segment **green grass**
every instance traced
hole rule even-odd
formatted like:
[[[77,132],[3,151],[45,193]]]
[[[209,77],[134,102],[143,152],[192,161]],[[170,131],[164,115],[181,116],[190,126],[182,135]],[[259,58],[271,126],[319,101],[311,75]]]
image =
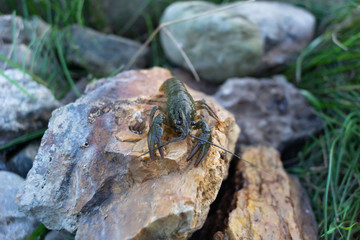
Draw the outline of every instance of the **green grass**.
[[[295,67],[289,69],[288,74],[289,79],[296,79],[295,83],[302,89],[304,94],[312,105],[317,109],[319,116],[323,119],[324,129],[320,135],[312,138],[299,155],[300,162],[289,170],[300,177],[312,199],[313,207],[319,226],[319,239],[359,239],[360,233],[360,117],[360,20],[358,16],[359,10],[355,8],[355,0],[349,8],[341,8],[335,16],[329,29],[312,42],[301,54]],[[337,35],[338,41],[333,37]]]
[[[289,2],[308,9],[315,14],[320,26],[317,37],[301,54],[296,64],[288,69],[286,74],[301,90],[304,95],[315,108],[323,121],[324,129],[319,135],[312,137],[299,154],[297,164],[288,170],[298,176],[302,181],[312,201],[313,208],[319,227],[319,239],[360,239],[360,173],[360,78],[360,14],[356,7],[358,0],[343,1],[348,4],[329,4],[324,1],[305,1],[293,0]],[[31,67],[25,67],[24,63],[0,55],[0,60],[31,75],[34,80],[50,88],[55,96],[60,100],[71,88],[78,94],[75,84],[77,73],[65,62],[63,49],[61,43],[62,35],[59,29],[74,23],[87,26],[83,16],[86,0],[64,1],[32,0],[22,0],[22,9],[17,12],[12,12],[15,7],[14,1],[8,1],[4,11],[29,18],[34,15],[38,15],[52,25],[52,30],[45,35],[32,40],[29,45],[33,52]],[[152,65],[159,66],[169,66],[169,62],[165,57],[157,35],[152,42],[150,47],[152,54]],[[158,27],[154,24],[153,17],[140,9],[123,30],[125,32],[132,28],[136,16],[142,16],[145,20],[148,31],[145,35],[149,35]],[[23,136],[4,146],[0,146],[1,150],[32,139],[41,136],[44,130]],[[31,239],[42,239],[47,232],[43,225],[32,234]],[[162,9],[158,7],[155,14],[157,19],[161,17]],[[219,0],[213,0],[214,3],[225,3],[233,1]],[[157,7],[152,1],[149,6],[152,8]],[[24,94],[29,94],[26,90],[19,87]],[[161,4],[173,2],[169,0],[164,0]],[[124,69],[122,65],[114,74]],[[139,36],[138,40],[144,40],[144,36]],[[12,50],[17,51],[15,43]],[[36,66],[41,68],[35,73]],[[328,30],[322,32],[327,25]],[[4,76],[4,72],[0,70],[0,74]],[[12,32],[17,33],[15,27]]]

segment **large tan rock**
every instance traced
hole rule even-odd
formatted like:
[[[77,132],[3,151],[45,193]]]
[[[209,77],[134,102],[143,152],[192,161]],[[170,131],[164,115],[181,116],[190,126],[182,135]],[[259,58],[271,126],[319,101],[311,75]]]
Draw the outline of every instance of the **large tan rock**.
[[[190,138],[167,145],[164,150],[166,159],[161,160],[159,156],[153,161],[147,156],[135,158],[148,150],[146,140],[149,127],[149,114],[154,105],[160,103],[148,101],[162,97],[158,91],[161,84],[172,75],[169,71],[159,68],[148,70],[130,71],[122,73],[112,78],[100,80],[88,86],[85,95],[75,102],[54,111],[33,166],[29,173],[25,184],[18,194],[18,203],[21,210],[39,219],[50,229],[59,230],[63,229],[76,234],[76,239],[184,239],[203,225],[211,204],[215,199],[223,179],[227,177],[230,155],[212,146],[206,159],[196,169],[186,158],[197,142]],[[211,97],[188,89],[195,99],[206,99],[215,110],[222,122],[220,125],[206,113],[199,110],[211,127],[213,142],[232,151],[239,134],[239,129],[232,115],[217,105]],[[172,129],[165,126],[164,143],[176,137]]]
[[[253,147],[245,150],[243,158],[255,164],[262,169],[255,168],[244,162],[239,162],[236,170],[241,172],[243,177],[243,188],[235,193],[234,198],[236,204],[235,208],[231,210],[228,217],[227,226],[223,232],[218,232],[216,235],[223,239],[280,239],[317,239],[317,225],[311,209],[310,203],[297,178],[288,175],[283,168],[278,151],[271,148],[260,147],[258,148]]]

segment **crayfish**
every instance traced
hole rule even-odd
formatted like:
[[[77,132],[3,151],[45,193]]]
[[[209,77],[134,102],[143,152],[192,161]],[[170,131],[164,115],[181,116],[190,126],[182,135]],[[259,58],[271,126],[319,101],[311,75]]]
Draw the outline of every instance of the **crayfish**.
[[[155,106],[150,113],[150,127],[147,139],[149,151],[146,152],[135,158],[137,158],[149,153],[152,160],[155,158],[155,150],[159,150],[160,155],[163,160],[164,156],[163,147],[173,142],[184,139],[188,136],[198,140],[196,145],[187,158],[188,162],[197,152],[201,151],[194,165],[196,168],[208,154],[211,145],[231,154],[237,158],[248,163],[254,167],[262,169],[254,164],[244,159],[227,149],[213,143],[211,137],[211,130],[208,124],[202,119],[196,122],[196,111],[202,109],[206,110],[217,122],[221,124],[219,119],[214,110],[204,101],[206,100],[195,101],[180,80],[173,78],[169,78],[160,86],[160,92],[164,92],[167,101],[154,100],[154,101],[166,104],[166,107],[160,106]],[[180,136],[172,140],[162,144],[162,139],[164,131],[162,125],[165,124],[169,126]],[[191,134],[192,129],[201,129],[201,134],[197,137]],[[158,110],[162,112],[155,116],[155,115]]]
[[[198,166],[207,155],[210,149],[210,145],[213,145],[211,141],[211,130],[208,124],[203,119],[196,121],[197,116],[196,114],[197,110],[204,109],[215,119],[220,123],[220,121],[214,110],[204,101],[206,100],[194,101],[194,100],[180,80],[173,78],[169,78],[160,86],[160,92],[163,92],[168,101],[158,101],[165,103],[167,107],[159,106],[155,106],[150,113],[150,127],[147,139],[150,157],[154,161],[155,152],[158,148],[162,160],[164,157],[163,147],[169,143],[184,139],[188,136],[199,140],[187,158],[188,161],[198,152],[200,152],[194,166]],[[164,144],[163,145],[162,138],[164,132],[162,124],[165,124],[172,128],[180,136]],[[191,134],[192,129],[201,129],[201,134],[197,137]],[[155,116],[155,115],[157,111],[161,112]]]

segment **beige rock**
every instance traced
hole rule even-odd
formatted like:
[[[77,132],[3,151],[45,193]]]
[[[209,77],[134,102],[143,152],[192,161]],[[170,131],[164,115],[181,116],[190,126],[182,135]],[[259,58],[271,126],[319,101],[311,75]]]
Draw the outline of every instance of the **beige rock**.
[[[287,174],[283,168],[280,159],[279,154],[275,149],[261,147],[257,148],[253,147],[245,150],[243,158],[259,166],[261,169],[252,167],[251,165],[241,161],[237,166],[237,170],[242,172],[244,180],[243,188],[235,194],[236,202],[236,208],[230,212],[228,220],[228,226],[222,233],[217,233],[217,236],[223,236],[222,239],[307,239],[317,239],[317,225],[311,209],[310,203],[296,178]]]
[[[193,167],[194,161],[188,162],[186,158],[197,142],[189,138],[167,145],[164,150],[166,159],[161,160],[159,156],[153,161],[147,156],[135,158],[148,150],[146,141],[150,111],[156,103],[147,100],[160,98],[159,88],[162,83],[171,76],[169,71],[159,68],[149,70],[127,71],[112,78],[100,80],[88,86],[85,95],[76,101],[54,112],[47,131],[44,137],[33,167],[30,171],[25,185],[18,195],[18,204],[23,211],[38,218],[49,228],[56,230],[64,229],[72,233],[76,232],[76,239],[185,239],[193,232],[202,226],[206,218],[210,205],[215,199],[223,179],[227,177],[230,155],[212,146],[209,154],[197,168]],[[214,102],[212,98],[189,89],[195,100],[204,98],[214,108],[223,124],[219,124],[205,112],[198,111],[211,126],[213,142],[232,151],[239,134],[239,129],[232,115]],[[177,136],[172,130],[166,126],[163,141],[169,141]]]

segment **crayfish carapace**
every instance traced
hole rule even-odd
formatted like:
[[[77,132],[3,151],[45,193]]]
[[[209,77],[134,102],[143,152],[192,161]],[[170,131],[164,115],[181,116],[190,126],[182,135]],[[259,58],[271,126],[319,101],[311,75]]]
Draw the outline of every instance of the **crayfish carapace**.
[[[174,78],[170,78],[165,81],[160,88],[160,92],[163,92],[167,101],[163,101],[166,103],[166,107],[156,106],[153,108],[150,114],[150,127],[147,140],[151,160],[154,160],[155,150],[158,149],[162,159],[164,158],[163,147],[169,143],[184,139],[188,136],[190,136],[198,140],[196,145],[188,156],[187,160],[190,160],[196,153],[200,151],[199,155],[194,165],[196,168],[207,155],[210,149],[211,141],[211,129],[203,119],[196,121],[196,114],[197,110],[204,109],[215,119],[220,123],[220,121],[214,110],[203,100],[199,101],[194,101],[194,100],[180,80]],[[162,137],[164,132],[162,126],[164,123],[173,129],[180,136],[164,144],[162,142]],[[200,129],[201,133],[198,137],[191,135],[191,129]],[[160,113],[155,116],[155,114],[159,109]]]

